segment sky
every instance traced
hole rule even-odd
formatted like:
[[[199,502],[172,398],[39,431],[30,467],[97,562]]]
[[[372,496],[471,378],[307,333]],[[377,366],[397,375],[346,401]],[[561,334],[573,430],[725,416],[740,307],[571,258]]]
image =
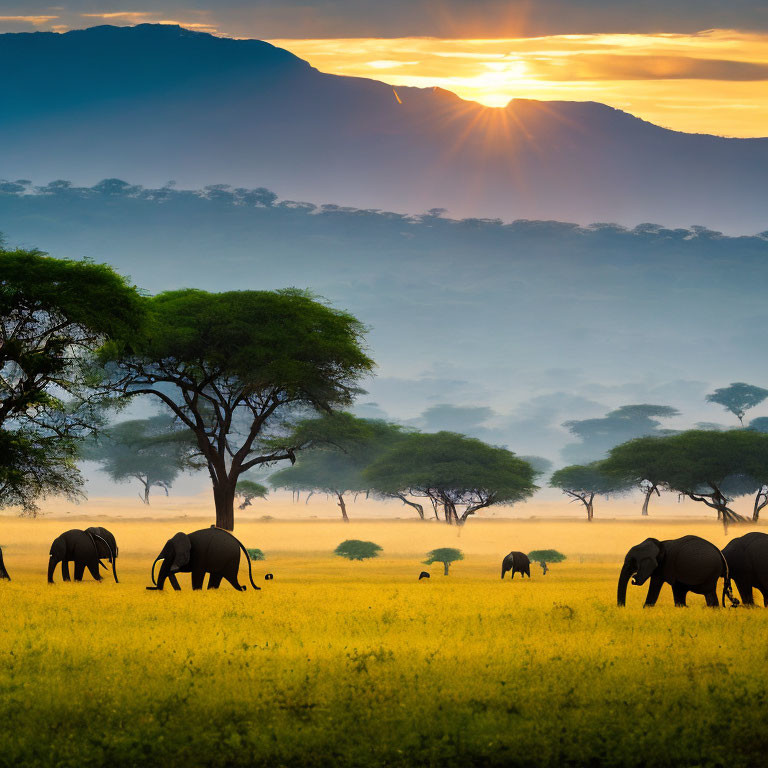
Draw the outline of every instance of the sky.
[[[55,5],[26,0],[0,0],[0,32],[45,30],[62,31],[101,24],[178,23],[186,27],[223,36],[264,39],[288,49],[325,73],[375,78],[397,86],[439,86],[490,106],[502,107],[512,98],[591,100],[606,103],[663,126],[683,131],[747,137],[768,135],[768,2],[761,0],[475,0],[466,3],[453,0],[224,0],[215,3],[166,0],[144,4],[129,0],[117,6],[91,0],[73,0]]]

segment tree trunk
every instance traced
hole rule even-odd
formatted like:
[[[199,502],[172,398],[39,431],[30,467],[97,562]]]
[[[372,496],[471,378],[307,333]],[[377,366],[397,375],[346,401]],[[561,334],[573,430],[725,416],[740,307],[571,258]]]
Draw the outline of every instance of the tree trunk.
[[[642,516],[648,516],[649,503],[654,491],[660,496],[658,489],[655,485],[651,485],[645,489],[645,496],[644,501],[642,507]]]
[[[338,502],[338,506],[340,507],[342,515],[344,522],[350,522],[347,514],[346,507],[342,493],[337,493]]]
[[[768,485],[762,485],[760,489],[758,490],[754,501],[752,522],[758,522],[761,510],[768,504]]]
[[[449,570],[450,564],[449,562],[445,562],[443,563],[444,567],[444,575],[447,576],[449,575]]]
[[[216,515],[216,526],[224,529],[230,531],[234,530],[234,506],[236,482],[232,482],[227,478],[224,480],[218,479],[213,488],[214,499]]]
[[[150,504],[150,485],[148,481],[144,481],[144,487],[143,502],[146,506]]]
[[[587,521],[590,522],[593,520],[594,512],[594,493],[589,495],[588,499],[584,500],[587,512]]]

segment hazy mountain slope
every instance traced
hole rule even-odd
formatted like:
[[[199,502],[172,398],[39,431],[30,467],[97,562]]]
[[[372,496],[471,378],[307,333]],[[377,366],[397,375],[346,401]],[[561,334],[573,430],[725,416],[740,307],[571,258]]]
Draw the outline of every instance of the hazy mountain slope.
[[[130,189],[111,194],[101,189],[66,189],[39,194],[0,193],[0,229],[10,243],[42,247],[59,256],[84,257],[110,262],[150,292],[190,285],[212,290],[305,286],[352,311],[371,327],[370,347],[379,367],[368,396],[397,418],[413,418],[428,406],[443,403],[489,407],[508,415],[506,423],[491,418],[497,440],[524,452],[553,456],[568,438],[558,424],[568,419],[597,416],[621,404],[647,402],[675,405],[685,413],[687,422],[729,420],[718,406],[704,404],[704,393],[739,379],[767,386],[768,362],[762,352],[768,320],[763,288],[768,282],[768,239],[764,237],[727,237],[711,231],[643,227],[631,230],[609,225],[587,228],[556,222],[519,221],[509,225],[477,220],[460,221],[327,207],[315,209],[285,202],[255,207],[244,194],[221,189],[202,193]]]
[[[142,25],[133,28],[99,27],[59,35],[52,33],[0,34],[0,68],[15,75],[0,80],[0,176],[41,181],[62,177],[90,183],[106,176],[127,177],[146,184],[161,184],[171,178],[188,187],[220,182],[246,186],[266,185],[284,196],[414,212],[445,206],[455,215],[569,219],[585,223],[593,221],[699,223],[733,232],[758,232],[768,227],[768,139],[731,139],[671,132],[596,103],[514,101],[505,109],[488,109],[440,90],[399,88],[400,105],[389,86],[375,81],[321,74],[289,53],[261,42],[223,39],[170,26]]]

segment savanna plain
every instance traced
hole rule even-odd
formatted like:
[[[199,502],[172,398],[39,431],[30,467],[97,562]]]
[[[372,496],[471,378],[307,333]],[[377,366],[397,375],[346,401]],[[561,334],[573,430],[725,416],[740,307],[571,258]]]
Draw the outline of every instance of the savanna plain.
[[[206,527],[211,520],[102,520],[117,536],[119,584],[94,582],[46,584],[49,542],[64,529],[89,525],[77,519],[0,517],[0,540],[12,582],[0,582],[0,766],[453,766],[482,765],[751,766],[764,764],[768,738],[764,715],[768,699],[768,611],[761,609],[707,609],[701,596],[689,595],[688,609],[674,609],[668,586],[655,609],[641,608],[646,588],[630,588],[627,608],[615,607],[616,578],[626,549],[651,535],[664,539],[694,532],[724,547],[723,530],[712,520],[472,520],[459,532],[432,521],[239,521],[235,533],[247,547],[260,547],[268,559],[252,563],[261,591],[191,591],[188,575],[181,576],[182,591],[148,592],[150,565],[167,538],[177,531]],[[508,551],[556,547],[568,557],[545,574],[533,563],[531,580],[500,580],[500,561]],[[384,548],[379,559],[349,563],[331,552],[346,537],[373,540]],[[423,566],[426,551],[441,546],[460,547],[466,556],[444,577],[442,565]],[[431,579],[417,581],[420,570],[430,570]]]

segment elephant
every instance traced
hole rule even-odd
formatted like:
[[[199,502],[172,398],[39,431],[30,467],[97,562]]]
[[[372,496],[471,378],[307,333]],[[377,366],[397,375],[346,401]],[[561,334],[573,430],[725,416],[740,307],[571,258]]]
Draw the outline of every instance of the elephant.
[[[2,548],[0,548],[0,579],[5,579],[11,581],[10,576],[7,571],[4,564]]]
[[[111,532],[102,527],[90,527],[84,530],[76,529],[68,530],[56,538],[51,545],[48,570],[48,582],[52,584],[55,567],[61,562],[62,577],[64,581],[70,581],[69,561],[74,561],[75,565],[74,581],[82,581],[86,566],[95,580],[101,581],[99,566],[106,569],[105,565],[101,562],[101,558],[107,558],[111,564],[115,583],[119,583],[116,571],[116,559],[118,555],[118,549],[115,538]]]
[[[650,583],[644,606],[649,607],[654,606],[664,583],[672,585],[675,606],[682,607],[686,605],[687,592],[704,595],[707,606],[718,607],[717,584],[719,577],[724,577],[722,604],[727,595],[734,605],[738,603],[732,596],[728,566],[725,556],[714,544],[692,534],[676,539],[661,541],[654,538],[649,538],[628,550],[619,577],[617,595],[617,606],[625,606],[627,585],[631,576],[633,584],[640,586],[650,579]]]
[[[180,531],[167,541],[160,553],[153,563],[151,573],[153,586],[146,589],[162,591],[166,580],[169,580],[174,590],[181,590],[175,574],[182,572],[190,572],[193,590],[202,589],[205,573],[209,573],[208,589],[217,589],[224,578],[238,591],[244,591],[247,587],[239,585],[238,576],[240,561],[240,549],[244,553],[248,567],[250,583],[255,590],[259,590],[253,579],[250,558],[243,544],[231,533],[215,526],[187,534]],[[159,560],[163,560],[157,579],[155,581],[155,566]]]
[[[530,561],[527,555],[518,551],[512,551],[502,560],[501,577],[503,580],[506,572],[511,571],[511,579],[514,578],[515,573],[520,573],[522,579],[526,574],[530,580]]]
[[[731,577],[736,584],[741,600],[745,606],[754,606],[753,588],[758,589],[762,595],[764,606],[768,606],[768,535],[760,532],[750,532],[729,542],[723,550],[723,554],[728,564]]]
[[[427,571],[422,571],[419,575],[418,580],[427,579],[431,578],[430,577],[430,573],[426,572]]]

